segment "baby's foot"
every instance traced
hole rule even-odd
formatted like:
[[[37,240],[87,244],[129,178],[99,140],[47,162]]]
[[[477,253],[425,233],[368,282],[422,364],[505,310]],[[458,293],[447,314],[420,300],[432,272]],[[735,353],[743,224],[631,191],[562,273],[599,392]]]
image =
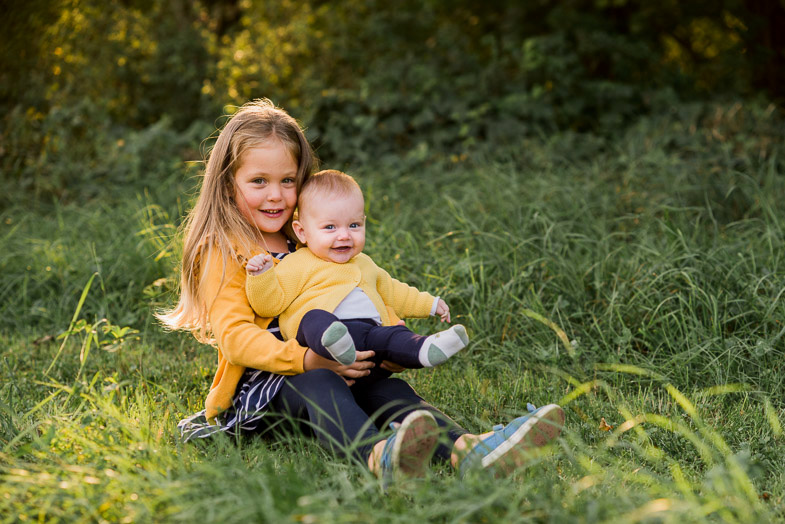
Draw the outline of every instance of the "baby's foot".
[[[442,363],[466,346],[469,341],[465,328],[461,325],[457,324],[446,330],[427,337],[420,349],[419,356],[420,363],[425,367],[432,367]]]
[[[346,326],[341,321],[335,321],[325,330],[321,338],[321,341],[325,348],[332,356],[335,360],[344,365],[348,365],[354,363],[356,359],[356,353],[354,344]]]

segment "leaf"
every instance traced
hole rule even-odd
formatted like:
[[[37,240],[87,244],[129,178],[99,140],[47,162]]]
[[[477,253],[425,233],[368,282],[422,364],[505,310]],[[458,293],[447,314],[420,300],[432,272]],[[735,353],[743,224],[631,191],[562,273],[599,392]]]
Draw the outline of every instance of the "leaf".
[[[599,425],[599,429],[602,431],[610,431],[613,427],[613,425],[609,425],[606,421],[604,417],[602,417]]]

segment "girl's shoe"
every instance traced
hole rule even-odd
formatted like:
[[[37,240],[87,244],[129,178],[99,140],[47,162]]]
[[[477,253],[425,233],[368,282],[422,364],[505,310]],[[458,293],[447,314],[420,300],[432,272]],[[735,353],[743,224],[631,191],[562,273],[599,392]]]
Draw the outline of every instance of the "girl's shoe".
[[[547,405],[537,409],[533,405],[527,404],[531,413],[515,419],[506,426],[498,425],[493,428],[494,433],[486,437],[472,448],[460,463],[459,471],[461,476],[465,475],[467,471],[477,468],[492,468],[497,471],[508,473],[525,464],[530,457],[530,451],[546,444],[558,437],[564,425],[565,416],[562,408],[554,404]]]
[[[438,443],[439,427],[433,415],[428,410],[417,410],[407,415],[399,425],[391,423],[394,432],[387,440],[383,449],[380,462],[380,475],[385,488],[401,477],[412,477],[421,478],[425,476],[428,465]]]

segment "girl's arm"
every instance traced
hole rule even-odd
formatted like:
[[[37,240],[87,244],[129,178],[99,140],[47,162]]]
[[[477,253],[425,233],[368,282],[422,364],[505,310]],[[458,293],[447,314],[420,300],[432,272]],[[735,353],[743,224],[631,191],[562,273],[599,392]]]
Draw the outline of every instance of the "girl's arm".
[[[298,374],[304,372],[303,361],[307,349],[299,345],[294,339],[283,342],[265,329],[271,319],[258,317],[254,312],[247,299],[245,287],[246,279],[245,272],[238,260],[227,260],[225,272],[222,272],[223,257],[213,249],[208,256],[208,263],[202,266],[200,294],[206,299],[211,329],[224,356],[231,364],[287,375]]]

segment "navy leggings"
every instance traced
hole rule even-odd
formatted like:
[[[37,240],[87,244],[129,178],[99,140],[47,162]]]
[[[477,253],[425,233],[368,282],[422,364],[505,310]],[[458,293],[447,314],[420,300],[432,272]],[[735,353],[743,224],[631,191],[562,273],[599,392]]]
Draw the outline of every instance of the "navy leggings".
[[[342,322],[347,328],[357,350],[375,350],[378,361],[387,360],[406,368],[423,368],[419,358],[419,350],[427,337],[415,333],[406,327],[401,325],[391,326],[379,326],[374,321],[367,319],[340,319],[332,313],[318,308],[307,312],[301,320],[296,337],[299,344],[310,348],[322,357],[334,360],[321,341],[322,336],[328,327],[336,321]]]
[[[298,430],[314,435],[325,448],[331,449],[340,455],[348,455],[366,463],[374,445],[382,439],[378,431],[392,422],[400,422],[414,410],[423,409],[430,410],[445,433],[434,454],[438,459],[449,460],[454,441],[467,432],[451,419],[423,400],[408,383],[398,378],[390,378],[348,386],[340,376],[330,370],[316,369],[297,375],[287,377],[281,389],[269,404],[270,410],[265,417],[279,415],[296,424]]]

